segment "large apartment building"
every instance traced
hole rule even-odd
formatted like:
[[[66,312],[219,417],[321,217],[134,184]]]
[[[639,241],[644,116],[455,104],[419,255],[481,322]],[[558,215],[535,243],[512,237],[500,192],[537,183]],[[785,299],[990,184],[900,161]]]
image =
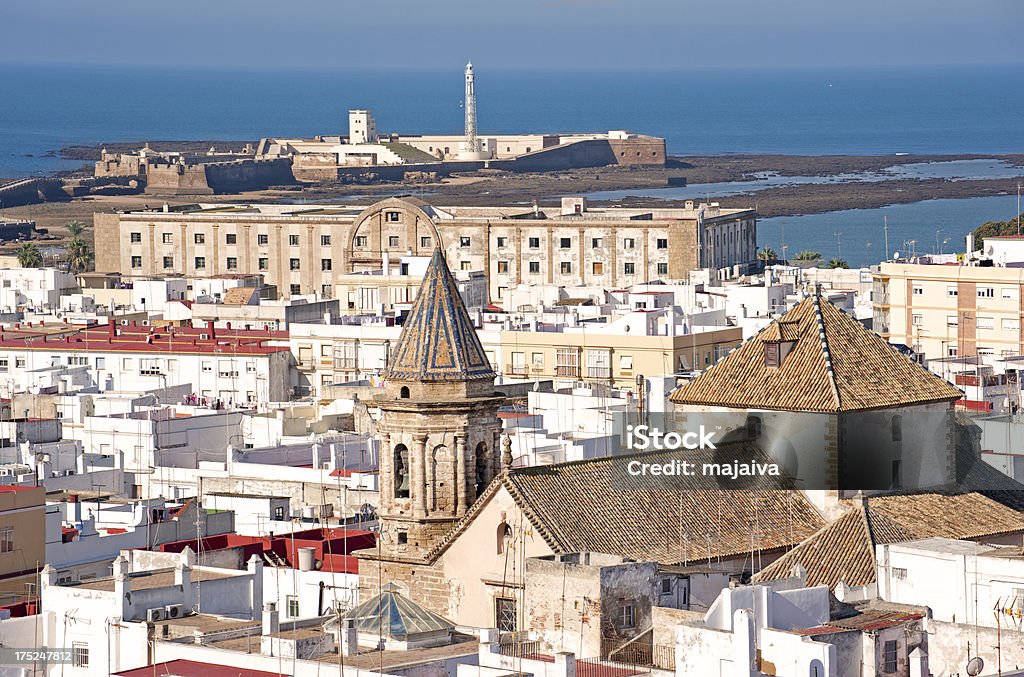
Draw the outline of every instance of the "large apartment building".
[[[677,209],[589,208],[583,198],[564,198],[560,207],[436,207],[414,198],[389,198],[368,206],[250,205],[205,204],[95,215],[96,270],[133,276],[261,274],[284,295],[312,294],[331,295],[338,277],[347,273],[388,269],[406,255],[429,256],[439,244],[455,269],[485,271],[490,301],[500,303],[509,288],[517,284],[595,285],[618,288],[658,279],[682,280],[695,268],[715,268],[722,277],[732,277],[756,266],[756,215],[752,209],[724,209],[714,204],[688,204]]]
[[[889,262],[881,264],[880,269],[874,276],[873,302],[875,331],[892,343],[904,344],[931,359],[957,357],[986,356],[1006,357],[1024,354],[1024,268],[993,265],[930,264]]]

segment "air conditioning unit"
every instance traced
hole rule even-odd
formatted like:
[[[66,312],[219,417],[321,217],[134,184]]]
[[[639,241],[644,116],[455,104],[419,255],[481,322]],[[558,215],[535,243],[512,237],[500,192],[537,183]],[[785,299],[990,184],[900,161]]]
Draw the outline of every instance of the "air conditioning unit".
[[[172,619],[179,618],[184,615],[184,606],[181,604],[174,604],[165,606],[166,616],[167,618]]]
[[[161,607],[156,607],[147,610],[146,617],[147,622],[155,622],[167,619],[167,612],[165,608]]]

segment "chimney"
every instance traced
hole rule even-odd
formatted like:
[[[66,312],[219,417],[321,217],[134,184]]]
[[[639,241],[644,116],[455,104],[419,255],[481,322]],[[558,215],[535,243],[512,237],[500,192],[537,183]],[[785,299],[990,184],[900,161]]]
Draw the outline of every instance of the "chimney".
[[[262,614],[262,622],[261,635],[266,636],[276,634],[279,630],[279,614],[276,608],[276,602],[265,602]]]
[[[354,624],[354,619],[348,618],[341,619],[340,636],[340,651],[343,656],[349,657],[357,655],[358,651],[358,633]]]
[[[207,321],[207,327],[210,339],[212,340],[216,338],[215,322],[212,320]]]

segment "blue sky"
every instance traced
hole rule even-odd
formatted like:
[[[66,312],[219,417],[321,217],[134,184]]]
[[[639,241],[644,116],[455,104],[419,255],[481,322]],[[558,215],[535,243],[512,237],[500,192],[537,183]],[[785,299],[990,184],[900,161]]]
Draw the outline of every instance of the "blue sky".
[[[1024,0],[589,0],[267,0],[0,0],[0,62],[104,63],[155,66],[205,66],[349,69],[429,67],[445,69],[469,59],[491,68],[703,68],[1024,63]]]

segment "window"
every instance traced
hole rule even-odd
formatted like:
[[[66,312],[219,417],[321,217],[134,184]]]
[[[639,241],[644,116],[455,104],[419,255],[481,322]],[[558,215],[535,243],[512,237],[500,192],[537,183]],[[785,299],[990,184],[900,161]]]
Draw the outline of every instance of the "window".
[[[269,236],[266,234],[257,234],[257,244],[260,246],[267,246],[269,241]]]
[[[603,246],[603,238],[597,237],[593,238],[592,239],[592,248],[599,248]]]
[[[332,259],[321,259],[321,271],[332,271]]]
[[[385,213],[385,221],[395,223],[400,222],[401,218],[400,212],[396,211],[389,211]]]
[[[587,378],[607,378],[611,377],[610,362],[611,355],[609,350],[587,350]]]
[[[503,236],[496,237],[496,244],[497,248],[504,248],[507,246],[507,242],[508,238]]]
[[[399,530],[401,531],[397,531],[397,545],[408,545],[408,532],[403,530]]]
[[[990,287],[980,287],[976,289],[977,293],[977,298],[994,298],[994,288]]]
[[[204,269],[206,266],[205,257],[195,257],[194,262],[194,267],[197,269]]]
[[[330,246],[331,244],[331,236],[329,235],[321,235],[321,246]]]
[[[567,249],[571,248],[571,238],[566,237],[562,237],[560,240],[560,249]]]
[[[297,295],[301,294],[301,284],[290,284],[289,291],[290,295]]]
[[[947,318],[947,326],[955,327],[958,326],[958,315],[948,315]]]
[[[658,262],[657,265],[657,275],[668,275],[668,262]]]
[[[631,628],[635,627],[636,618],[635,617],[635,607],[631,604],[627,604],[622,607],[622,628]]]
[[[513,375],[523,375],[527,372],[526,365],[525,352],[511,352],[511,361],[510,370]]]
[[[661,579],[661,592],[664,596],[672,593],[672,579],[668,578]]]
[[[299,601],[297,595],[288,595],[286,598],[286,605],[287,617],[292,618],[297,618],[299,615]]]
[[[227,245],[232,245],[237,244],[237,234],[233,233],[230,233],[225,235],[225,241]]]
[[[947,357],[958,357],[958,348],[954,346],[948,346],[947,349]]]
[[[506,260],[499,260],[497,263],[497,273],[508,273],[509,266],[509,262]]]
[[[906,580],[908,575],[908,569],[901,567],[892,567],[892,578],[898,580]]]
[[[517,622],[516,599],[497,597],[495,599],[495,624],[500,632],[515,632],[517,629]]]
[[[635,274],[635,263],[631,262],[624,263],[624,274],[631,275]]]
[[[388,243],[389,241],[389,247],[396,248],[400,246],[400,240],[399,236],[389,236]]]
[[[172,256],[164,256],[163,259],[163,266],[166,270],[174,267],[174,260]]]
[[[131,256],[131,268],[142,268],[142,256]]]
[[[976,325],[977,329],[988,329],[986,330],[994,329],[994,318],[990,317],[985,317],[979,316],[976,321]]]
[[[529,237],[528,240],[528,247],[531,249],[540,249],[540,238],[536,237]]]
[[[130,232],[130,243],[141,243],[141,232]]]
[[[466,271],[471,270],[472,266],[472,262],[470,261],[465,261],[465,260],[460,262],[460,270],[462,270]]]
[[[902,417],[899,415],[893,415],[890,423],[891,433],[891,437],[892,441],[897,442],[902,441]]]
[[[635,238],[625,238],[623,241],[623,248],[628,250],[635,249]]]
[[[1008,300],[1017,300],[1019,297],[1019,291],[1017,288],[1007,287],[1003,287],[1001,290],[1001,298]]]
[[[1001,328],[1004,330],[1019,330],[1020,326],[1020,322],[1019,318],[1003,318],[1001,321]]]
[[[300,270],[300,258],[291,258],[289,261],[290,270],[295,271]]]
[[[540,273],[540,261],[530,261],[528,264],[528,269],[530,274],[536,274]]]
[[[663,250],[668,248],[668,238],[658,238],[656,241],[656,249]]]
[[[247,373],[256,373],[256,364],[254,360],[250,360],[245,362],[245,369]]]
[[[289,235],[289,245],[292,246],[299,246],[299,235]]]
[[[577,348],[558,348],[556,352],[556,376],[575,378],[579,377],[579,354]]]
[[[407,448],[404,444],[400,444],[395,447],[393,460],[394,474],[394,498],[409,498],[410,494],[409,483],[409,453]]]
[[[572,266],[571,262],[560,262],[560,272],[563,274],[572,274]]]
[[[368,243],[368,239],[367,236],[356,236],[354,239],[354,246],[359,247],[366,247]]]
[[[173,244],[173,233],[166,232],[162,234],[162,244]]]
[[[947,289],[947,296],[952,297],[958,297],[958,286],[948,286]]]
[[[912,324],[915,326],[919,326],[923,324],[923,315],[919,314],[912,314]]]
[[[533,367],[538,369],[542,369],[544,365],[544,354],[540,352],[533,352],[531,356],[531,362]]]
[[[201,372],[212,372],[212,361],[204,360],[201,364]]]
[[[619,359],[621,364],[619,366],[621,371],[631,371],[633,367],[633,359],[632,355],[620,355]]]
[[[882,668],[884,673],[895,673],[897,670],[898,644],[896,640],[889,640],[884,643],[882,659]]]
[[[238,261],[237,257],[227,257],[226,262],[226,268],[229,270],[236,270],[238,267]]]
[[[592,262],[592,273],[595,275],[603,275],[603,262]]]
[[[105,369],[105,357],[95,357],[95,368],[99,370]]]
[[[432,238],[429,236],[421,236],[420,241],[420,248],[430,248],[432,245]]]
[[[912,294],[916,296],[917,295],[923,295],[923,287],[918,285],[913,285],[912,290]]]
[[[268,270],[269,265],[268,258],[258,258],[258,269],[262,271]]]
[[[122,371],[131,371],[133,368],[133,358],[122,358]]]
[[[14,527],[4,527],[0,529],[0,553],[5,553],[14,552]]]
[[[284,518],[284,509],[281,505],[274,508],[274,521],[282,521]]]
[[[460,247],[466,248],[471,246],[471,238],[467,236],[461,236],[460,239]]]
[[[72,664],[74,667],[85,668],[89,667],[89,651],[87,643],[79,642],[72,642]]]

